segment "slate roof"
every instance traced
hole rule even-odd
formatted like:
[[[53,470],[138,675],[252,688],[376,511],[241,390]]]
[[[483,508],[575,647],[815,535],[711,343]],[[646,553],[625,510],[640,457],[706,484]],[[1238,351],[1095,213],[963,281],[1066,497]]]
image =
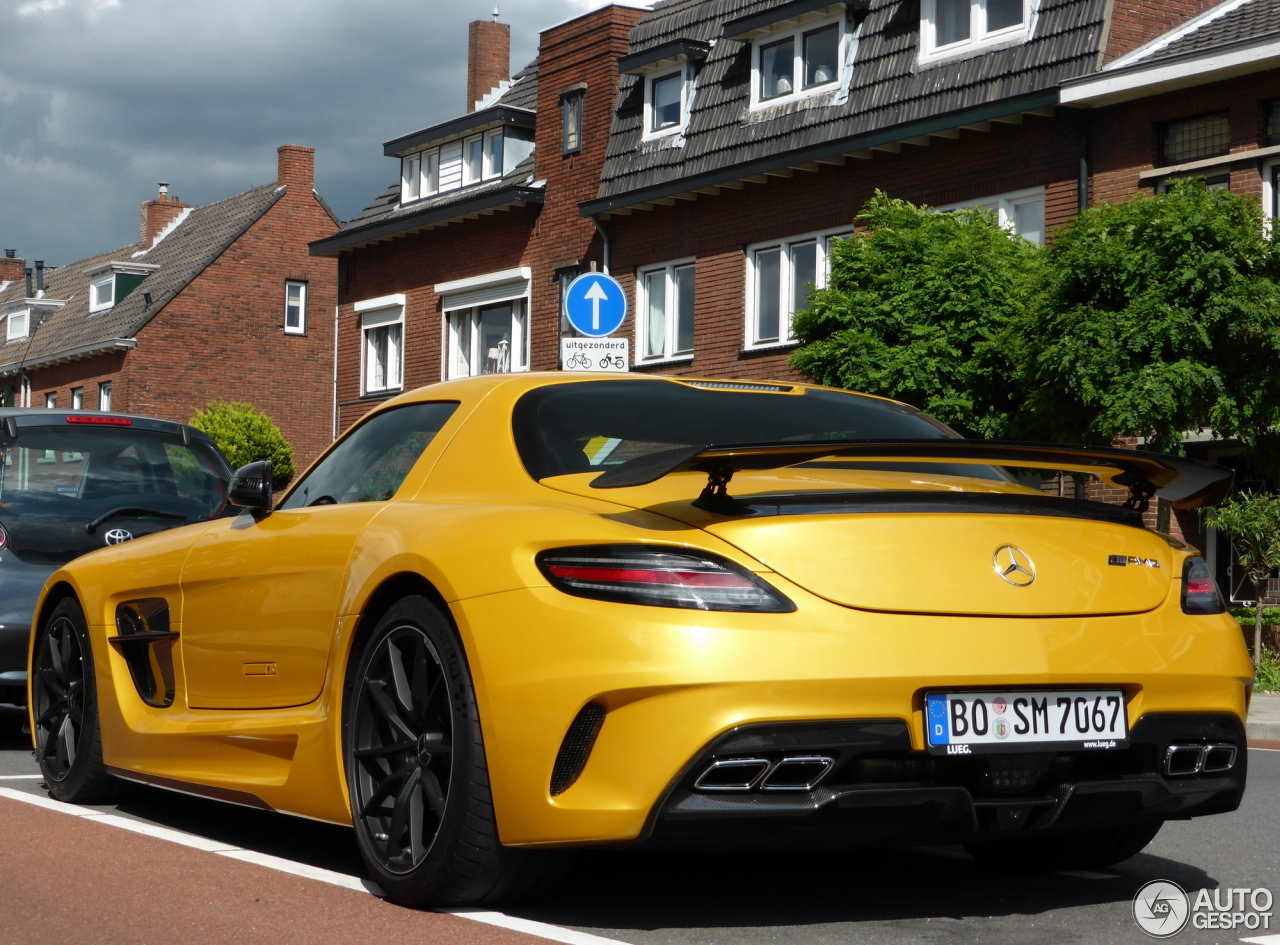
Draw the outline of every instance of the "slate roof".
[[[467,212],[506,203],[513,199],[529,202],[539,201],[534,180],[534,156],[531,154],[502,177],[444,192],[404,206],[400,205],[401,182],[397,179],[354,217],[340,228],[336,234],[312,244],[311,255],[334,255],[342,249],[413,229],[434,222],[439,222],[454,215],[451,211]],[[508,106],[536,112],[538,71],[536,60],[512,78],[510,87],[486,107]]]
[[[842,102],[837,91],[750,113],[751,43],[724,38],[722,24],[778,6],[777,0],[661,0],[631,33],[631,53],[680,38],[715,43],[697,79],[688,125],[682,135],[642,142],[643,77],[624,74],[598,197],[582,206],[583,213],[593,213],[734,179],[772,167],[781,167],[1056,103],[1056,84],[1095,69],[1107,0],[1041,0],[1032,38],[1015,46],[984,48],[966,57],[918,65],[919,0],[871,0],[862,24],[850,92]]]
[[[66,305],[52,311],[37,325],[34,318],[27,338],[0,341],[0,375],[15,373],[21,365],[32,366],[132,345],[120,343],[132,338],[180,292],[281,198],[285,187],[272,183],[206,206],[191,209],[187,217],[156,245],[139,254],[136,243],[47,271],[45,277],[45,299],[66,300]],[[108,311],[89,315],[89,278],[84,271],[109,262],[137,263],[158,266],[137,288]],[[26,297],[25,283],[21,279],[0,292],[0,305]],[[144,291],[152,296],[150,307],[145,304]]]
[[[1197,26],[1171,42],[1153,50],[1150,54],[1133,57],[1145,63],[1151,63],[1238,42],[1258,39],[1266,34],[1280,32],[1280,4],[1274,0],[1252,0],[1240,6],[1215,17],[1206,16]]]

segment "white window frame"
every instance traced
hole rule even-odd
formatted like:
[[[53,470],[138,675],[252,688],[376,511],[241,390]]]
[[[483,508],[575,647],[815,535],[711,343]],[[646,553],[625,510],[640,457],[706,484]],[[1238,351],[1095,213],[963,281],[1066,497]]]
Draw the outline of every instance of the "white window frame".
[[[789,309],[794,276],[793,255],[795,247],[813,242],[816,247],[814,290],[826,287],[829,275],[829,259],[832,249],[832,239],[850,237],[852,230],[846,227],[836,229],[812,232],[782,239],[758,243],[747,247],[746,306],[745,347],[749,349],[762,349],[786,347],[795,343],[792,318],[796,309]],[[775,340],[760,340],[758,329],[758,293],[757,260],[759,253],[780,249],[786,264],[781,271],[779,289],[779,338]]]
[[[520,373],[529,371],[529,298],[527,294],[476,305],[445,309],[444,316],[444,379],[464,378],[488,373]],[[463,363],[461,340],[464,331],[468,340],[467,350],[478,354],[481,341],[480,327],[483,310],[500,305],[512,306],[511,335],[508,345],[506,370],[501,369],[491,372],[474,369],[480,362],[474,356],[471,363]]]
[[[695,293],[694,311],[688,312],[688,317],[696,323],[696,258],[690,257],[638,269],[636,275],[636,303],[634,363],[643,364],[676,361],[691,361],[695,355],[693,347],[686,351],[677,351],[679,319],[676,271],[688,270],[693,274]],[[663,274],[665,329],[662,350],[656,354],[646,354],[649,329],[649,277]]]
[[[439,148],[432,148],[402,157],[401,204],[409,204],[436,194],[439,190]]]
[[[56,404],[57,396],[56,392],[53,392],[44,394],[45,404],[45,409],[56,409],[57,403]],[[52,450],[45,452],[51,458]]]
[[[987,31],[987,0],[970,0],[970,34],[968,38],[939,46],[937,42],[937,0],[921,0],[920,43],[919,63],[926,63],[945,59],[994,46],[1024,42],[1032,36],[1038,5],[1037,0],[1022,0],[1023,13],[1021,22],[995,31]]]
[[[815,19],[787,29],[778,29],[754,37],[752,41],[752,67],[750,87],[750,109],[768,108],[841,89],[849,66],[849,44],[854,40],[846,16],[840,15]],[[803,89],[804,59],[803,40],[805,35],[827,27],[835,25],[838,31],[836,75],[829,81]],[[792,92],[767,98],[761,98],[762,74],[762,60],[764,49],[787,39],[792,40],[792,71],[793,87]]]
[[[644,77],[643,140],[652,140],[678,134],[684,131],[687,126],[692,97],[692,65],[687,61],[682,61],[677,67],[669,69],[655,70]],[[680,112],[678,121],[674,124],[658,129],[653,129],[654,103],[654,83],[679,75],[680,85]]]
[[[28,337],[30,330],[30,322],[31,310],[27,308],[19,308],[9,312],[6,318],[6,341],[11,341]]]
[[[79,410],[83,408],[83,399],[84,387],[74,387],[70,389],[71,405],[71,409]]]
[[[405,298],[402,294],[366,300],[355,304],[355,311],[361,315],[360,358],[362,395],[379,395],[404,389],[404,320]],[[374,335],[381,334],[383,329],[396,328],[395,332],[387,330],[388,339],[396,338],[394,356],[386,359],[386,374],[381,383],[374,381],[373,373]]]
[[[1264,233],[1269,235],[1276,224],[1276,220],[1280,218],[1280,189],[1277,185],[1280,174],[1280,160],[1274,160],[1262,164],[1262,205],[1264,221]]]
[[[307,283],[301,280],[286,280],[284,329],[284,333],[301,335],[306,334]],[[290,310],[294,303],[292,299],[294,289],[297,289],[297,324],[290,326]]]
[[[483,133],[469,136],[463,139],[462,169],[463,173],[463,187],[500,177],[503,173],[501,152],[495,153],[495,141],[501,142],[503,137],[503,128],[496,128]],[[478,141],[480,149],[478,173],[470,158],[471,149]],[[502,148],[500,143],[496,148]]]
[[[95,313],[111,309],[115,303],[114,295],[115,291],[115,273],[111,271],[97,276],[91,279],[90,284],[89,313]],[[105,301],[101,298],[104,288],[106,293]]]
[[[111,411],[112,387],[112,382],[107,381],[98,383],[98,411]]]
[[[580,153],[583,146],[583,123],[585,94],[582,88],[562,95],[561,100],[562,133],[561,138],[562,154],[566,155]]]
[[[1042,224],[1039,240],[1029,240],[1037,245],[1044,245],[1044,224],[1045,188],[1041,186],[992,196],[938,206],[933,209],[942,212],[978,207],[994,210],[1000,225],[1014,235],[1021,235],[1016,228],[1016,208],[1021,205],[1037,202],[1041,204],[1041,216]]]

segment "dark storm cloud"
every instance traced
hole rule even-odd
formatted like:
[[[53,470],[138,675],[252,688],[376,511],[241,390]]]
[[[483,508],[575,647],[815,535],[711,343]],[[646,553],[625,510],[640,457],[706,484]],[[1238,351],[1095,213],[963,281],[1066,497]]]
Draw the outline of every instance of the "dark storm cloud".
[[[162,179],[187,203],[204,204],[275,179],[275,148],[288,142],[317,148],[317,189],[343,220],[351,217],[399,173],[393,161],[381,155],[381,142],[464,112],[467,22],[491,15],[490,0],[0,0],[0,247],[15,247],[24,258],[64,263],[137,240],[137,205],[154,194]],[[583,0],[513,0],[500,4],[502,21],[512,24],[512,67],[517,70],[536,55],[537,32],[602,4]]]

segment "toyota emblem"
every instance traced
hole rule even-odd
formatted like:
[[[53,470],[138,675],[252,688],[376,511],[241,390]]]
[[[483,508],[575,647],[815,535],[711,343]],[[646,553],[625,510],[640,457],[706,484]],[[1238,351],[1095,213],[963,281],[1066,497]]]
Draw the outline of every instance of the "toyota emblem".
[[[1003,545],[995,551],[993,562],[995,571],[1006,582],[1016,587],[1028,587],[1035,579],[1035,566],[1029,556],[1021,549],[1012,545]]]
[[[121,528],[113,528],[106,532],[104,537],[106,545],[114,545],[126,542],[132,540],[134,536],[128,530]]]

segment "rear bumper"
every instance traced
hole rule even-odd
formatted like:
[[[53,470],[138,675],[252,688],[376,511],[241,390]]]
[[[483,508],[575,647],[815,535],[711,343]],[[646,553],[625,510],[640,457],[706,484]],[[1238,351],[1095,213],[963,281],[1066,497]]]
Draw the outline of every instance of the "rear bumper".
[[[716,739],[690,764],[656,808],[644,834],[650,845],[707,847],[749,845],[772,841],[818,846],[856,842],[937,843],[1068,833],[1079,829],[1117,826],[1140,820],[1184,818],[1235,810],[1243,795],[1248,764],[1244,728],[1236,716],[1215,714],[1152,714],[1134,724],[1127,749],[1038,755],[932,757],[911,751],[906,725],[889,720],[749,725]],[[773,760],[800,756],[833,758],[832,771],[810,790],[703,790],[694,783],[717,759],[756,758]],[[1163,767],[1169,745],[1233,745],[1236,758],[1226,771],[1168,776]],[[1022,774],[1017,788],[997,786],[995,775]]]
[[[476,691],[501,842],[519,846],[584,845],[731,832],[758,815],[765,801],[692,799],[684,779],[707,753],[721,751],[719,740],[752,726],[880,720],[895,732],[888,750],[908,759],[928,759],[924,746],[924,692],[943,689],[1123,688],[1132,738],[1150,716],[1211,716],[1222,740],[1243,742],[1244,699],[1253,673],[1235,621],[1226,616],[1194,617],[1182,614],[1176,600],[1150,613],[1115,617],[997,618],[875,613],[834,606],[771,574],[768,580],[799,605],[793,614],[716,613],[616,604],[569,597],[549,588],[533,588],[454,602],[451,608],[464,641]],[[818,819],[866,809],[859,836],[873,836],[885,808],[898,809],[904,822],[915,804],[928,836],[972,836],[1005,798],[988,796],[948,768],[919,784],[899,776],[887,784],[846,778],[834,770],[811,799],[782,801],[766,817],[795,824],[812,812]],[[1099,791],[1109,795],[1102,807],[1148,817],[1193,816],[1237,805],[1245,769],[1228,784],[1185,787],[1171,779],[1154,779],[1147,761],[1115,770],[1075,767],[1036,786],[1055,808],[1052,823],[1035,818],[1045,828],[1065,829]],[[574,722],[589,704],[604,709],[603,721],[566,790],[551,791],[557,758],[574,740]],[[1128,749],[1098,749],[1085,753],[1092,758],[1140,754],[1135,743]],[[893,826],[887,833],[905,840],[910,831]],[[1032,811],[999,815],[1015,821]]]

